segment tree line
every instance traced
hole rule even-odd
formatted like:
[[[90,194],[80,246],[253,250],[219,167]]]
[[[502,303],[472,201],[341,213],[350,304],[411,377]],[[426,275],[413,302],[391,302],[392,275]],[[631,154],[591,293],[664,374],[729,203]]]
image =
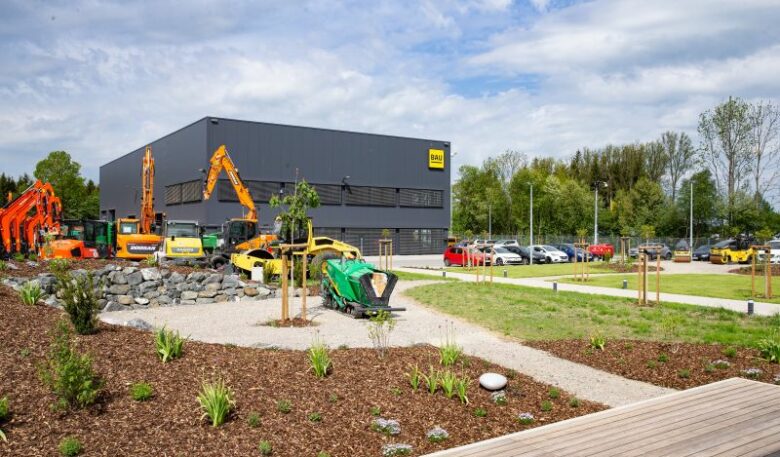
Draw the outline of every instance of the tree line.
[[[480,166],[466,165],[460,167],[460,176],[453,186],[453,232],[478,234],[486,232],[527,236],[530,228],[529,210],[532,187],[533,193],[534,235],[572,235],[583,230],[593,232],[595,205],[599,208],[598,221],[599,233],[606,235],[639,236],[650,227],[658,237],[688,237],[690,196],[693,189],[694,237],[705,237],[717,234],[726,236],[765,229],[780,231],[780,217],[768,200],[778,199],[778,180],[780,176],[780,108],[771,102],[750,103],[739,98],[731,98],[698,116],[698,145],[684,132],[666,131],[655,141],[618,145],[608,145],[600,149],[580,148],[570,158],[536,157],[531,159],[522,152],[511,150],[485,160]]]

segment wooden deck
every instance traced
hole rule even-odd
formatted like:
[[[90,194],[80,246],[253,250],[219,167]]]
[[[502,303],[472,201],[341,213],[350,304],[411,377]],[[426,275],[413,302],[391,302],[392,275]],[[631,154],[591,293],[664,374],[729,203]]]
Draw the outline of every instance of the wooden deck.
[[[780,455],[780,387],[739,378],[727,380],[616,408],[428,455],[432,457],[515,457],[610,456],[757,456]]]

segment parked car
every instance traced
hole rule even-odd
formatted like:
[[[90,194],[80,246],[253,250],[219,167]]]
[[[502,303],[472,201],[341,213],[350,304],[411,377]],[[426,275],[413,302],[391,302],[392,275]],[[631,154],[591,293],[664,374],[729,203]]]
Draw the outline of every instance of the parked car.
[[[609,243],[603,243],[601,244],[596,244],[588,246],[588,251],[596,258],[600,259],[604,259],[608,254],[610,257],[614,257],[615,249],[613,245]]]
[[[770,258],[769,260],[771,264],[776,264],[780,263],[780,239],[774,239],[767,243],[770,247]],[[762,264],[765,260],[765,252],[761,251],[757,253],[757,261]]]
[[[510,246],[519,246],[519,244],[517,240],[507,239],[503,239],[501,240],[497,240],[494,245],[494,246],[499,247],[499,246],[503,247]]]
[[[545,259],[547,263],[557,263],[568,262],[569,258],[567,254],[550,245],[534,245],[533,248],[534,252],[538,252],[544,254]]]
[[[709,244],[704,244],[706,245],[701,245],[694,250],[692,256],[692,260],[708,261],[710,256],[710,250],[712,246]]]
[[[523,263],[522,257],[518,254],[504,247],[485,247],[479,250],[491,257],[491,248],[493,252],[492,257],[495,265],[519,265]]]
[[[564,243],[555,245],[556,248],[563,252],[567,254],[570,262],[573,262],[576,254],[576,258],[578,262],[585,261],[585,260],[592,261],[594,257],[591,253],[587,252],[581,248],[575,248],[574,244],[568,243]]]
[[[665,244],[662,244],[660,250],[660,257],[665,260],[669,260],[672,259],[673,253],[671,249]],[[649,260],[656,260],[657,253],[658,249],[654,248],[648,248],[647,252]],[[629,256],[634,258],[638,257],[638,247],[632,247],[629,252]]]
[[[519,255],[522,260],[522,264],[526,265],[530,263],[530,252],[528,247],[522,246],[514,246],[510,245],[503,247],[506,249]],[[545,257],[543,253],[538,253],[534,252],[533,257],[533,264],[540,264],[547,263]]]
[[[485,256],[485,254],[476,249],[454,246],[450,246],[445,249],[443,256],[444,265],[448,267],[454,265],[462,266],[469,263],[469,258],[472,265],[481,265],[486,263],[490,265],[490,258]]]

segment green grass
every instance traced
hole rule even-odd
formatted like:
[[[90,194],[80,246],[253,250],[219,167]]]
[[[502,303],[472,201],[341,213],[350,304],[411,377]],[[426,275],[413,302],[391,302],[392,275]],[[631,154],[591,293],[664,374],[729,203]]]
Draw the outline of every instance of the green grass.
[[[503,277],[503,270],[507,270],[508,278],[527,278],[568,275],[574,275],[574,263],[561,263],[559,264],[542,264],[511,266],[494,266],[493,271],[494,277]],[[589,272],[593,274],[615,273],[614,271],[606,267],[603,262],[589,262]],[[482,276],[484,269],[475,267],[469,268],[457,267],[450,267],[445,270],[456,273],[475,274],[478,272]],[[487,269],[489,274],[490,267],[488,265]]]
[[[750,316],[719,308],[708,308],[667,302],[655,307],[639,307],[632,304],[634,299],[567,292],[554,293],[550,290],[495,283],[490,285],[459,282],[450,284],[434,284],[416,287],[406,292],[413,298],[449,314],[463,318],[494,331],[525,340],[583,339],[597,331],[609,339],[625,338],[651,340],[663,338],[664,332],[662,323],[672,318],[676,324],[676,340],[746,346],[753,346],[780,324],[780,318]]]
[[[751,298],[751,277],[747,275],[727,274],[661,274],[660,280],[661,292],[679,294],[728,299],[745,300]],[[621,274],[617,276],[607,276],[591,277],[588,282],[578,284],[616,288],[622,288],[623,279],[628,280],[628,288],[633,290],[637,289],[637,273],[631,274]],[[654,299],[655,285],[655,274],[648,276],[648,292]],[[756,277],[756,288],[759,295],[763,290],[763,278]],[[756,298],[757,301],[765,301],[775,303],[780,303],[780,296],[770,299]],[[780,278],[773,278],[773,290],[780,290]],[[562,279],[561,282],[572,282],[571,279]]]
[[[449,277],[442,277],[440,272],[436,272],[436,274],[417,273],[404,271],[393,270],[391,273],[396,274],[399,280],[411,281],[432,280],[436,280],[457,281],[457,279]]]

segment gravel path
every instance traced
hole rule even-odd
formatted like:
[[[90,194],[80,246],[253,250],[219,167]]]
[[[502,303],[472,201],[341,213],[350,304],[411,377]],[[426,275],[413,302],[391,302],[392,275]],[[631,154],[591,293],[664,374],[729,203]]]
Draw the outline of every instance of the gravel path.
[[[447,326],[451,323],[456,340],[466,353],[486,359],[530,376],[540,381],[557,386],[582,398],[612,406],[624,405],[668,393],[672,390],[624,378],[555,357],[546,352],[531,348],[492,333],[480,327],[437,312],[419,304],[403,294],[404,290],[434,281],[400,281],[394,293],[391,305],[407,307],[407,311],[397,313],[398,324],[391,336],[391,345],[406,346],[422,343],[438,345],[443,341]],[[265,300],[155,308],[101,314],[100,319],[110,323],[121,323],[134,318],[140,318],[157,327],[166,326],[199,341],[255,347],[277,347],[303,350],[307,348],[317,333],[330,346],[371,347],[372,343],[367,334],[367,320],[355,320],[345,315],[321,307],[319,297],[311,297],[309,303],[316,304],[309,311],[309,317],[318,325],[305,328],[273,328],[265,323],[280,316],[280,298]],[[291,302],[292,314],[300,312],[299,302],[297,298]]]

